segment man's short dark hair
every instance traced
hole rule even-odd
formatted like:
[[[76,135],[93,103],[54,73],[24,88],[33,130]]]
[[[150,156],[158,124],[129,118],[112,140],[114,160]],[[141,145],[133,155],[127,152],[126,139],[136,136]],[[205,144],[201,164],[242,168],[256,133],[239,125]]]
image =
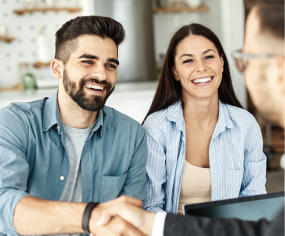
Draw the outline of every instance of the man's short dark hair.
[[[247,18],[248,14],[252,8],[256,7],[257,12],[256,12],[258,17],[260,20],[260,29],[265,32],[268,32],[279,38],[284,39],[284,0],[244,0],[245,15],[245,19]]]
[[[284,6],[284,0],[244,0],[245,17],[245,19],[246,19],[250,10],[255,6],[262,4],[283,4],[283,8]]]
[[[71,53],[76,49],[77,45],[77,38],[81,35],[87,34],[96,35],[103,38],[107,37],[113,40],[117,46],[124,40],[125,36],[125,31],[123,27],[120,23],[113,19],[108,17],[98,16],[80,16],[71,20],[70,20],[63,25],[56,33],[55,58],[62,60],[65,64],[67,62]]]
[[[260,21],[260,29],[262,29],[262,31],[267,32],[273,35],[278,38],[283,39],[284,39],[284,3],[282,4],[264,4],[256,5],[256,12],[258,17]]]

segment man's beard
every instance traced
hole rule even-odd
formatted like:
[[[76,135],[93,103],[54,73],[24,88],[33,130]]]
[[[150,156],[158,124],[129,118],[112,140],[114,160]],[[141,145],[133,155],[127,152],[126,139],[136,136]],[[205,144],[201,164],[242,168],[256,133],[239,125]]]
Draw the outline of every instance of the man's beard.
[[[74,101],[82,108],[89,111],[98,111],[103,108],[107,99],[113,91],[114,87],[112,89],[112,85],[106,81],[101,81],[94,78],[87,79],[83,79],[79,82],[79,86],[78,90],[76,87],[76,83],[71,81],[68,77],[64,70],[63,77],[63,82],[64,88],[65,90]],[[91,82],[104,85],[106,91],[106,95],[104,96],[89,95],[89,97],[87,97],[87,95],[84,91],[84,85],[89,82]]]

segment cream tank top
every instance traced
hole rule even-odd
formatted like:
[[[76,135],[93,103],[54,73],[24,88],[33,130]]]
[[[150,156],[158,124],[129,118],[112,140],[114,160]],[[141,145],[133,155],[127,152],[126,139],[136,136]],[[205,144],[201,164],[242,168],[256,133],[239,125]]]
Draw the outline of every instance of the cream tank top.
[[[182,182],[180,196],[178,209],[178,213],[183,214],[183,206],[187,204],[191,204],[204,202],[211,201],[211,185],[210,168],[204,168],[193,165],[187,161],[185,159],[184,164],[184,170],[182,178]]]

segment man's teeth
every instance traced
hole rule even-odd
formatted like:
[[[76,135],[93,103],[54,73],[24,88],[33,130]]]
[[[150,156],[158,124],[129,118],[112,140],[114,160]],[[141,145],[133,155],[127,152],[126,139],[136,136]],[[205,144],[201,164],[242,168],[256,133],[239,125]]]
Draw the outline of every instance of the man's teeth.
[[[207,77],[205,78],[201,78],[193,80],[193,81],[195,84],[200,83],[205,83],[210,81],[213,79],[211,77]]]
[[[101,90],[102,92],[104,88],[101,86],[88,84],[85,86],[90,89]]]

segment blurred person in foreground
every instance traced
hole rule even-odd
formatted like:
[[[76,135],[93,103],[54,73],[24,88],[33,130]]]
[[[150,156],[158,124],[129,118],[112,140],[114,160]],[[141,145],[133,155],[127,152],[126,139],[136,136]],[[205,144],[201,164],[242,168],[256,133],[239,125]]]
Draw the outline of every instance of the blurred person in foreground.
[[[284,3],[280,4],[269,4],[257,4],[251,9],[246,22],[245,37],[243,50],[235,53],[235,57],[239,66],[240,70],[245,72],[246,84],[256,106],[265,117],[280,125],[284,128],[285,81],[284,32]],[[169,214],[163,212],[153,213],[144,211],[128,203],[129,200],[134,202],[134,198],[125,198],[124,201],[120,199],[113,200],[113,204],[105,207],[101,214],[98,225],[106,225],[112,216],[119,215],[140,229],[146,234],[155,236],[186,235],[242,235],[255,236],[270,235],[279,236],[284,235],[284,206],[274,220],[270,222],[264,219],[255,222],[236,219],[219,219]],[[137,204],[140,204],[138,199]]]

